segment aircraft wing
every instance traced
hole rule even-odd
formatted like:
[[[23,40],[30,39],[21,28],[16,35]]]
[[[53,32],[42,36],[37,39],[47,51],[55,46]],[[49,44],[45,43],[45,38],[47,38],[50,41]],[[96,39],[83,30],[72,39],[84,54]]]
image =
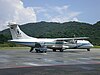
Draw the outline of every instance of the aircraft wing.
[[[56,41],[62,41],[73,40],[79,40],[88,39],[90,37],[77,37],[73,38],[56,38]]]

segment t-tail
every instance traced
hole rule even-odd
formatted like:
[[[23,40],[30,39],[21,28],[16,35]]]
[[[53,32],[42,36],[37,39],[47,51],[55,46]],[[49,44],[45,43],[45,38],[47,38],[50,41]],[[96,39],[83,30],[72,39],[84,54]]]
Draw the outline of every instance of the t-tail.
[[[9,26],[10,27],[10,31],[12,36],[12,39],[31,39],[33,38],[27,35],[22,31],[20,29],[18,25],[18,24],[13,23],[9,23],[8,27]]]

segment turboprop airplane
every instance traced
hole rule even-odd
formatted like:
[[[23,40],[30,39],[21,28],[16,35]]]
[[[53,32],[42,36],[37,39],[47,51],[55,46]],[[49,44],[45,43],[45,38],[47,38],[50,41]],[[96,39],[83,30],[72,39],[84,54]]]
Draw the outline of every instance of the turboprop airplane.
[[[47,48],[52,49],[54,50],[52,51],[56,52],[56,50],[59,50],[61,52],[63,52],[63,50],[68,49],[87,49],[87,51],[90,51],[90,48],[94,46],[90,43],[90,42],[86,40],[88,38],[86,37],[82,37],[68,38],[47,38],[49,39],[45,38],[37,38],[31,37],[27,35],[22,31],[20,29],[18,25],[19,24],[13,23],[9,23],[9,25],[7,26],[9,26],[12,37],[12,40],[8,40],[11,42],[15,42],[15,43],[31,47],[30,52],[33,52],[31,51],[36,50],[37,54],[39,52],[46,52],[47,50]]]

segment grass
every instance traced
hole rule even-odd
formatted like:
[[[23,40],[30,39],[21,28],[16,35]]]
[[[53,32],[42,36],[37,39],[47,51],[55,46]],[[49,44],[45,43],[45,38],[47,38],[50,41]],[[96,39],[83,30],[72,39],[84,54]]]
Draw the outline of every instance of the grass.
[[[0,50],[23,50],[30,49],[30,47],[0,47]]]
[[[92,48],[100,48],[100,46],[95,46]]]

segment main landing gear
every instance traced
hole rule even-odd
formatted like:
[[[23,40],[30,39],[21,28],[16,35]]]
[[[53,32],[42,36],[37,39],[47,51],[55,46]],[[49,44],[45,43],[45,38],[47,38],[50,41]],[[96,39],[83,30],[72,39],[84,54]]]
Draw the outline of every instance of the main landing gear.
[[[53,49],[53,52],[56,52],[56,49]]]
[[[47,48],[46,47],[40,48],[35,48],[31,47],[30,52],[34,51],[33,50],[33,48],[36,52],[37,53],[46,53],[47,52]]]
[[[35,48],[36,53],[46,53],[47,51],[47,49],[45,48]]]
[[[63,49],[59,49],[60,52],[63,52]],[[56,52],[56,49],[53,49],[53,52]]]
[[[60,52],[63,52],[63,49],[60,49]]]
[[[87,51],[90,51],[90,49],[87,49]]]
[[[32,47],[31,46],[30,52],[32,52],[34,48]]]

